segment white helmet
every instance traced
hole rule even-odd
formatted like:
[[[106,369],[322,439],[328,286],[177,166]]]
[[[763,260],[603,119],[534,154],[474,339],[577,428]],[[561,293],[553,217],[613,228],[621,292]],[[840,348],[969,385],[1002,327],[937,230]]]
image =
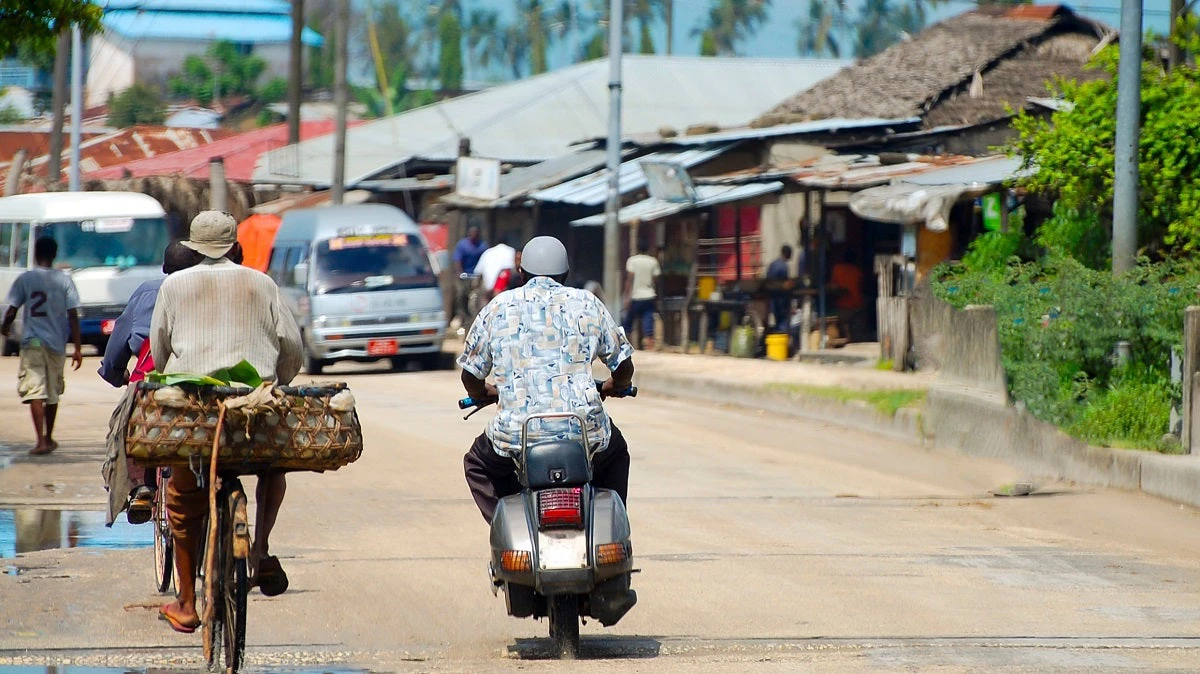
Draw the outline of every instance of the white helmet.
[[[521,268],[529,274],[535,276],[557,276],[567,273],[569,269],[568,255],[564,245],[557,238],[550,236],[539,236],[530,240],[525,246],[522,253]]]

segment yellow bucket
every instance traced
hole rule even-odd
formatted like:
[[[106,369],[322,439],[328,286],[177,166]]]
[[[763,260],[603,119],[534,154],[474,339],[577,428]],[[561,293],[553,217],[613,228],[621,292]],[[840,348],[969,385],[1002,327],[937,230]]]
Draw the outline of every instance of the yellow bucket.
[[[769,334],[765,336],[766,355],[767,359],[778,361],[787,361],[790,336],[784,332],[780,334]]]
[[[696,297],[700,300],[709,300],[712,294],[716,289],[716,278],[711,276],[702,276],[697,279]]]

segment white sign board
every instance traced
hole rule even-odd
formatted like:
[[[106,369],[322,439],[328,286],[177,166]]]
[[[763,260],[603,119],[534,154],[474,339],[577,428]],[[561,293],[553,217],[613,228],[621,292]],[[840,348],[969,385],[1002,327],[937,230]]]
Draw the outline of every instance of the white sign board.
[[[492,159],[468,157],[461,157],[457,159],[456,170],[456,182],[455,193],[461,196],[487,200],[499,199],[500,194],[499,184],[501,169],[500,160]]]
[[[694,185],[685,167],[680,164],[669,162],[641,161],[640,165],[647,179],[647,189],[652,198],[670,202],[695,202],[697,199]]]

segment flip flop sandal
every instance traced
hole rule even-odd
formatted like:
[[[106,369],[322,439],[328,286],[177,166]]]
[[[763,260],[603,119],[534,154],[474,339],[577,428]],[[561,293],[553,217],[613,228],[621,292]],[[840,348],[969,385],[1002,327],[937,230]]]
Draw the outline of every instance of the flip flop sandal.
[[[186,625],[167,613],[160,607],[159,615],[159,619],[168,622],[172,629],[178,632],[186,634],[194,633],[200,624],[193,626]]]
[[[270,556],[260,561],[255,576],[256,583],[263,595],[270,597],[277,596],[285,592],[289,585],[288,578],[276,556]]]

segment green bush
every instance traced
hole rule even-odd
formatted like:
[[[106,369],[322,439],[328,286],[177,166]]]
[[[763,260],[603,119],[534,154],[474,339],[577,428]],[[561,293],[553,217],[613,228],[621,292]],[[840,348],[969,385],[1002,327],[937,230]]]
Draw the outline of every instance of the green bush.
[[[996,310],[1004,369],[1012,398],[1023,402],[1035,416],[1055,424],[1090,442],[1152,446],[1167,430],[1170,407],[1181,395],[1169,377],[1170,353],[1182,345],[1184,309],[1197,302],[1200,271],[1183,263],[1141,264],[1122,278],[1113,278],[1110,272],[1093,270],[1072,259],[1053,259],[1042,262],[1013,262],[995,271],[973,271],[962,265],[941,267],[935,272],[934,293],[958,308],[970,305],[991,305]],[[1130,362],[1118,371],[1113,355],[1118,341],[1130,342]]]

